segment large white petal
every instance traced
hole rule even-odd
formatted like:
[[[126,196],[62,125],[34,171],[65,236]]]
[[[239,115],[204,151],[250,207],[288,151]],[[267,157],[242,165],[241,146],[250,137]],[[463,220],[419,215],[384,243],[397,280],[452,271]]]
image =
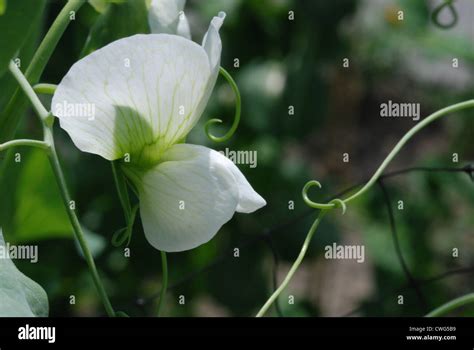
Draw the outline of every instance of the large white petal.
[[[145,173],[136,183],[139,191],[140,207],[140,212],[145,234],[150,244],[160,250],[171,252],[189,250],[209,241],[227,221],[231,220],[239,201],[239,190],[234,176],[228,165],[226,158],[217,152],[202,146],[179,144],[170,148],[164,155],[163,162]]]
[[[198,120],[209,97],[209,82],[213,77],[208,57],[204,49],[191,41],[175,35],[161,34],[138,35],[118,40],[94,52],[74,64],[58,86],[52,101],[52,111],[60,120],[61,127],[67,131],[77,147],[83,151],[97,154],[109,160],[120,158],[130,152],[133,161],[141,157],[159,157],[161,153],[173,144],[184,138]],[[93,108],[95,112],[93,119],[89,114],[80,113],[83,107]],[[72,106],[73,110],[65,110]]]
[[[189,39],[191,39],[189,24],[183,11],[186,0],[152,0],[149,10],[148,16],[148,20],[150,27],[152,33],[158,33],[177,34]]]

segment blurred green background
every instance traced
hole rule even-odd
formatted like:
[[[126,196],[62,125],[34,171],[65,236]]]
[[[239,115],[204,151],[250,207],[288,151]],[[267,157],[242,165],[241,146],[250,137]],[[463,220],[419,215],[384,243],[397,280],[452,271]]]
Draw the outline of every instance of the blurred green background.
[[[234,109],[232,90],[219,79],[210,103],[188,141],[219,149],[258,151],[258,167],[239,166],[252,185],[267,201],[267,206],[251,215],[236,214],[211,242],[188,252],[169,254],[170,286],[164,311],[165,316],[253,316],[273,290],[274,278],[280,283],[298,253],[313,218],[301,198],[301,189],[309,179],[318,179],[324,190],[312,193],[316,200],[329,196],[370,176],[402,135],[416,123],[410,119],[380,118],[380,104],[388,101],[421,103],[421,118],[443,107],[474,97],[474,3],[469,0],[454,1],[460,19],[452,29],[435,27],[429,15],[442,1],[406,0],[313,0],[193,0],[185,8],[194,40],[200,43],[211,18],[221,9],[228,14],[221,32],[223,46],[222,65],[233,75],[241,91],[243,104],[241,125],[231,141],[221,145],[206,140],[203,125],[211,117],[220,117],[229,123],[214,133],[225,132],[231,121]],[[336,212],[328,215],[312,241],[307,257],[279,301],[279,314],[286,316],[417,316],[474,288],[471,268],[474,264],[474,183],[465,173],[417,172],[384,180],[391,197],[402,254],[419,287],[420,298],[409,284],[396,253],[383,194],[377,186],[349,207],[345,217]],[[46,157],[39,151],[21,150],[22,162],[4,165],[1,180],[0,222],[10,243],[39,245],[39,263],[15,262],[21,271],[42,285],[49,295],[51,316],[98,316],[104,313],[83,259],[79,255],[72,238],[72,232]],[[113,182],[110,164],[97,156],[79,152],[63,130],[56,128],[57,145],[81,222],[87,230],[90,243],[115,308],[134,316],[154,316],[161,284],[161,254],[148,244],[137,221],[130,246],[130,257],[110,244],[112,234],[125,224]],[[145,2],[141,0],[113,3],[102,14],[86,3],[70,23],[40,81],[57,84],[78,58],[118,38],[148,31]],[[397,157],[388,170],[412,166],[461,167],[474,162],[474,112],[470,110],[442,119],[416,136]],[[40,20],[19,54],[24,70],[32,53],[65,2],[47,1]],[[366,260],[362,265],[352,260],[325,260],[323,247],[332,243],[365,245]],[[27,111],[16,137],[41,137],[41,130],[31,110]],[[10,76],[1,77],[0,111],[15,89]],[[428,280],[445,272],[469,268],[434,281]],[[450,22],[450,11],[442,11],[440,21]],[[474,315],[474,308],[463,308],[458,315]],[[343,153],[349,153],[349,162],[343,162]],[[453,257],[453,248],[459,248],[459,257]],[[453,163],[453,153],[458,153],[459,161]],[[453,59],[457,58],[460,66],[453,68]],[[342,66],[345,58],[349,58],[349,67]],[[400,294],[405,298],[402,306],[398,302]],[[403,11],[404,20],[398,20],[399,11]],[[396,209],[401,199],[405,209]],[[70,304],[70,295],[75,295],[75,304]],[[185,297],[184,305],[179,303],[180,295]]]

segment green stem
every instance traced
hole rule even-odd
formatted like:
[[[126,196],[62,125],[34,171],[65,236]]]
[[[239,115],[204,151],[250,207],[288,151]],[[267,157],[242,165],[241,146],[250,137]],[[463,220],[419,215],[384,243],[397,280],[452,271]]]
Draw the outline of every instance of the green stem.
[[[469,293],[471,294],[468,294],[452,300],[440,306],[432,311],[425,316],[427,317],[438,317],[445,314],[450,312],[453,310],[470,303],[474,303],[474,293]]]
[[[54,95],[55,91],[56,91],[57,85],[53,84],[41,83],[33,86],[34,91],[38,94]]]
[[[36,112],[43,122],[47,119],[49,114],[41,102],[28,81],[16,64],[11,60],[9,64],[9,69],[11,73],[17,81],[21,88],[28,98],[32,104]]]
[[[82,229],[74,209],[71,209],[71,198],[67,188],[67,186],[54,145],[52,130],[48,128],[45,138],[51,145],[50,151],[48,154],[49,158],[63,201],[65,207],[70,221],[72,225],[76,240],[79,244],[90,271],[96,288],[98,292],[107,313],[110,317],[114,317],[115,313],[100,278],[94,260],[84,236]]]
[[[164,302],[166,295],[168,283],[168,274],[167,257],[166,252],[162,251],[161,250],[162,270],[162,285],[159,302],[157,312],[157,316],[160,316],[160,313],[164,304]]]
[[[27,69],[25,74],[28,80],[35,84],[38,81],[42,73],[52,54],[68,25],[71,21],[70,16],[71,12],[76,12],[88,1],[80,0],[69,0],[60,12],[49,29],[33,57]]]
[[[257,314],[256,317],[262,317],[268,310],[273,303],[287,286],[298,268],[303,260],[305,255],[307,251],[312,238],[315,232],[326,212],[325,210],[321,210],[317,217],[313,223],[306,237],[300,252],[297,258],[291,267],[288,273],[285,278],[281,284],[277,289],[270,297],[262,307]]]
[[[49,148],[48,156],[66,208],[76,239],[80,246],[92,276],[95,285],[101,298],[107,313],[111,317],[116,316],[98,274],[93,258],[86,241],[78,219],[74,210],[70,208],[71,200],[55,148],[52,127],[53,118],[44,107],[35,92],[22,73],[14,63],[10,62],[9,68],[12,74],[18,82],[23,91],[30,100],[35,110],[42,121],[44,133],[44,142]]]
[[[50,147],[49,146],[46,142],[38,140],[24,139],[17,139],[11,141],[0,144],[0,152],[10,148],[13,147],[21,146],[25,146],[34,147],[42,149],[47,149]]]

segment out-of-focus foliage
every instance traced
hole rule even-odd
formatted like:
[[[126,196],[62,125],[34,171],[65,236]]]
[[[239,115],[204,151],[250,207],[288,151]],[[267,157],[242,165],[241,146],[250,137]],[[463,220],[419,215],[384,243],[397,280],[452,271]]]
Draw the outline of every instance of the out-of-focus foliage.
[[[51,169],[44,152],[40,150],[33,150],[22,154],[17,152],[18,162],[8,168],[5,177],[8,181],[2,191],[3,202],[7,204],[0,213],[0,217],[6,231],[12,233],[16,242],[34,241],[45,238],[66,237],[72,237],[72,229]]]
[[[41,16],[45,1],[41,0],[9,1],[3,0],[0,4],[0,34],[0,77],[4,73],[7,68],[9,62],[22,46],[37,22]]]
[[[112,2],[100,7],[102,13],[92,27],[81,56],[84,56],[109,43],[118,39],[140,33],[149,33],[149,29],[147,20],[147,8],[145,0],[134,0],[136,1],[116,2]]]

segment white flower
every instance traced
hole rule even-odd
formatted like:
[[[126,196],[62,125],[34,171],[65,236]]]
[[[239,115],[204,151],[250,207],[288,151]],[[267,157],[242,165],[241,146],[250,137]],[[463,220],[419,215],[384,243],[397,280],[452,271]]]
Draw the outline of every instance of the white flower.
[[[148,240],[155,248],[165,251],[181,251],[191,249],[209,241],[226,222],[232,218],[234,212],[250,213],[266,205],[265,200],[255,192],[244,176],[232,162],[220,153],[202,146],[181,143],[201,116],[216,82],[220,66],[221,42],[218,32],[226,14],[220,13],[212,21],[201,46],[179,35],[161,34],[138,35],[118,40],[94,52],[74,64],[58,86],[52,101],[52,111],[60,120],[61,127],[67,131],[76,146],[82,151],[97,154],[108,160],[115,160],[130,157],[130,163],[123,163],[123,169],[138,191],[140,203],[140,212],[145,234]],[[82,106],[94,106],[95,116],[58,113],[56,106],[63,106],[65,103]],[[71,112],[82,109],[71,107]]]

